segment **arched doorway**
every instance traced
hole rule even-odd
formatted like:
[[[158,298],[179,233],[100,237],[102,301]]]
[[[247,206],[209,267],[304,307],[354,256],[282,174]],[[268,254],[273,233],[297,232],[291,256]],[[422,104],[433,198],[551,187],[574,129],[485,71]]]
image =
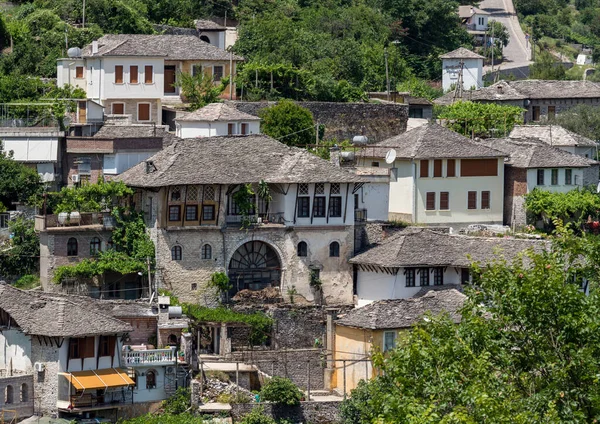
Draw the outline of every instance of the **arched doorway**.
[[[251,241],[244,244],[237,249],[230,260],[228,276],[233,287],[232,295],[243,289],[258,290],[271,286],[277,287],[280,285],[281,273],[281,264],[278,256],[276,252],[272,247],[265,243],[260,241]]]

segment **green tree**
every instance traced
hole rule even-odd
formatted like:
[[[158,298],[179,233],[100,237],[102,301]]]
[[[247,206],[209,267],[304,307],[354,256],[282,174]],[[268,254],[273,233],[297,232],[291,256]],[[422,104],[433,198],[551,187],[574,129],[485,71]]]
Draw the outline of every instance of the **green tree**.
[[[265,383],[261,389],[260,395],[261,399],[267,401],[287,406],[294,406],[299,405],[303,395],[302,393],[298,388],[290,379],[276,376],[274,376]]]
[[[549,80],[564,80],[566,77],[566,69],[562,64],[557,62],[549,52],[542,50],[536,56],[536,60],[530,67],[530,78],[534,79]]]
[[[11,206],[13,202],[27,202],[35,196],[40,195],[43,190],[43,185],[36,170],[14,160],[12,151],[6,152],[2,149],[2,144],[0,141],[0,209],[3,205],[6,209]]]
[[[242,424],[276,424],[276,421],[272,418],[264,414],[264,408],[261,406],[255,406],[250,413],[242,417],[239,423]]]
[[[546,253],[528,253],[526,257],[511,264],[499,261],[485,268],[475,270],[482,275],[477,289],[469,290],[460,324],[455,324],[446,316],[429,318],[397,340],[398,347],[388,354],[375,353],[375,365],[378,369],[378,376],[357,388],[346,402],[341,412],[345,423],[359,424],[376,422],[395,423],[576,423],[593,422],[600,414],[600,388],[596,382],[600,368],[600,316],[597,312],[600,307],[597,276],[599,239],[595,236],[578,238],[559,228],[553,247]],[[581,289],[582,276],[589,279],[590,292],[587,296]]]
[[[600,109],[591,105],[577,105],[557,115],[555,122],[567,129],[581,135],[596,141],[600,140]]]
[[[577,189],[566,192],[552,192],[545,190],[541,190],[536,188],[525,196],[525,206],[531,221],[542,220],[547,228],[553,229],[556,220],[574,225],[576,228],[580,228],[587,220],[589,216],[597,220],[600,209],[600,196],[595,192],[596,187],[587,189]]]
[[[265,109],[260,112],[260,117],[262,118],[261,127],[262,132],[286,144],[293,146],[303,146],[314,143],[315,137],[315,126],[312,114],[309,110],[289,100],[284,100],[275,105]]]
[[[9,230],[12,235],[8,248],[0,252],[0,279],[20,277],[30,274],[37,273],[39,264],[40,247],[39,242],[39,238],[34,229],[34,220],[19,217],[9,223]]]
[[[227,87],[229,83],[229,77],[223,77],[217,86],[214,83],[213,77],[202,72],[195,75],[189,73],[179,72],[177,75],[175,86],[181,88],[182,94],[190,105],[189,110],[196,110],[205,106],[211,103],[215,103],[220,101],[220,97]]]
[[[513,128],[517,124],[522,123],[524,110],[520,107],[512,106],[500,105],[493,103],[480,103],[460,101],[451,105],[443,107],[437,111],[439,119],[446,120],[447,127],[458,133],[469,137],[473,136],[486,138],[489,137],[507,135]]]
[[[508,30],[505,25],[498,21],[490,20],[488,26],[487,35],[494,38],[498,44],[504,47],[508,45],[510,37]]]

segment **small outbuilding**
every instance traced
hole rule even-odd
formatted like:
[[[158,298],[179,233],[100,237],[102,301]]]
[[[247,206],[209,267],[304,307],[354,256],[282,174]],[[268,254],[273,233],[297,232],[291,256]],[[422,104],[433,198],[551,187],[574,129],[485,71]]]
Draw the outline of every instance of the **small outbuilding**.
[[[176,125],[176,136],[182,138],[198,138],[216,136],[260,134],[260,118],[241,111],[233,107],[223,103],[211,103],[202,108],[175,119]]]

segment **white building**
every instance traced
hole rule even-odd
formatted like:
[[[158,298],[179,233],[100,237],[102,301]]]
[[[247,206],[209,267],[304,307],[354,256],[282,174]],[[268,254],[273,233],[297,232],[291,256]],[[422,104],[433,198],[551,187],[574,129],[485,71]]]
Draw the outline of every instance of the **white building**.
[[[86,91],[87,97],[103,105],[107,114],[127,114],[132,116],[134,123],[162,123],[162,104],[184,102],[176,85],[178,72],[195,74],[202,72],[212,77],[217,84],[223,77],[235,75],[237,62],[243,58],[208,43],[193,35],[131,35],[116,34],[104,36],[81,50],[75,49],[71,50],[72,57],[58,59],[57,70],[57,85],[71,84]],[[224,96],[235,99],[235,87],[232,83],[225,91]]]
[[[373,145],[367,146],[357,153],[357,166],[369,168],[389,168],[391,176],[389,194],[389,219],[429,225],[449,225],[457,227],[475,223],[502,224],[504,180],[504,158],[506,154],[473,141],[439,125],[430,123]]]
[[[482,44],[485,38],[485,34],[488,28],[488,21],[490,13],[471,5],[463,5],[459,7],[459,15],[462,25],[466,27],[468,33],[472,35],[476,42]]]
[[[388,299],[406,299],[414,296],[423,289],[431,289],[468,284],[472,282],[471,268],[473,263],[484,265],[503,258],[510,262],[521,252],[529,249],[542,250],[546,242],[534,240],[503,238],[474,237],[448,234],[423,228],[410,227],[391,236],[367,251],[354,257],[350,261],[355,267],[357,278],[356,293],[359,307],[376,301]]]
[[[445,92],[452,90],[462,81],[462,90],[476,90],[484,87],[483,80],[483,65],[484,57],[462,47],[441,56],[442,62],[442,87]]]
[[[202,108],[175,119],[176,127],[176,135],[181,138],[194,138],[229,135],[239,135],[260,134],[260,118],[240,111],[233,107],[223,103],[211,103]]]
[[[539,140],[549,145],[564,151],[587,158],[597,158],[598,144],[594,141],[578,134],[572,132],[558,125],[543,125],[532,124],[528,125],[516,125],[509,135],[510,138],[519,139],[526,139],[526,138]]]

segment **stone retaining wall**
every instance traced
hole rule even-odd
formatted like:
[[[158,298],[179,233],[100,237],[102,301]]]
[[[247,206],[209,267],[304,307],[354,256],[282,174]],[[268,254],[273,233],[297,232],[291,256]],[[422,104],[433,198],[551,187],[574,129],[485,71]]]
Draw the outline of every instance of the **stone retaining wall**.
[[[284,407],[266,403],[259,404],[263,409],[263,414],[272,417],[277,420],[281,419],[285,419],[294,423],[329,424],[334,424],[341,423],[339,409],[341,402],[312,402],[302,402],[298,407]],[[239,422],[243,416],[251,412],[254,407],[260,407],[255,404],[233,404],[231,414],[234,423]]]

